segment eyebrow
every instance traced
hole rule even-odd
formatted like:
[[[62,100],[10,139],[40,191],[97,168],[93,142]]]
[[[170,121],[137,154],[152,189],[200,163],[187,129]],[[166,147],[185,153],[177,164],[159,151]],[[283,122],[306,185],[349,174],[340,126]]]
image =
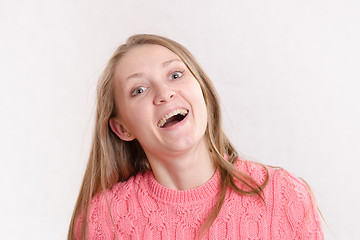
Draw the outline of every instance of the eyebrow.
[[[165,67],[169,65],[174,62],[179,62],[183,63],[184,62],[180,59],[176,58],[169,60],[162,63],[162,66]],[[142,77],[143,75],[143,73],[135,73],[133,74],[132,74],[125,78],[127,79],[124,80],[130,80],[128,79]]]
[[[178,58],[176,58],[166,61],[162,64],[163,66],[164,67],[165,67],[172,63],[173,62],[182,62],[182,60]]]
[[[143,74],[141,73],[136,73],[132,74],[125,78],[127,79],[125,79],[126,81],[132,78],[137,78],[143,76]]]

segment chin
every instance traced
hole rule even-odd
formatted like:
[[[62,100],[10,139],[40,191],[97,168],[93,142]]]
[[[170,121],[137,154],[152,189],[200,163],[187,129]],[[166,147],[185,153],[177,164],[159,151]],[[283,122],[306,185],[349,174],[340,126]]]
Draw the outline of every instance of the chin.
[[[181,139],[181,138],[176,140],[175,142],[168,142],[167,145],[167,149],[171,150],[169,151],[180,152],[184,152],[189,151],[204,144],[206,142],[205,139],[204,135],[201,136],[203,137],[189,137]]]

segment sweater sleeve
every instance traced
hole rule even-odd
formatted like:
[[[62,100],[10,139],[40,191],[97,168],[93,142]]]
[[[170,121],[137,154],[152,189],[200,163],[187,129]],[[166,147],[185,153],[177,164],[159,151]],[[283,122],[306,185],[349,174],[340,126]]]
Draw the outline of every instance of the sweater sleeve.
[[[271,229],[272,239],[300,239],[323,240],[324,238],[319,215],[316,204],[311,194],[309,187],[301,180],[283,169],[279,169],[274,174],[273,182],[274,190],[273,188],[274,201],[272,223]]]

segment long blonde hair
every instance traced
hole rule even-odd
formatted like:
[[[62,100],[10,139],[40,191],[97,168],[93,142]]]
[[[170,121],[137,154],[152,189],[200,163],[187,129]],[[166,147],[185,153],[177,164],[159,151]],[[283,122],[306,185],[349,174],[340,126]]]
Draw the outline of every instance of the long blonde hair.
[[[118,182],[126,180],[142,171],[152,171],[143,149],[136,139],[129,142],[123,141],[113,132],[109,126],[109,119],[115,115],[119,106],[116,106],[114,92],[114,73],[119,61],[128,51],[134,47],[147,44],[154,44],[162,46],[170,50],[180,57],[190,71],[200,84],[208,111],[208,122],[205,134],[208,144],[213,162],[220,172],[221,184],[221,188],[218,203],[202,226],[202,233],[210,227],[218,214],[224,201],[226,191],[229,186],[239,193],[245,195],[251,195],[256,194],[262,199],[261,191],[266,186],[268,179],[268,173],[265,181],[260,185],[255,182],[251,177],[238,171],[234,165],[238,158],[238,153],[224,133],[221,126],[221,114],[219,100],[217,94],[213,85],[209,78],[188,50],[178,43],[167,38],[155,35],[145,34],[130,36],[125,44],[121,45],[114,53],[110,59],[101,76],[97,88],[97,103],[95,129],[89,158],[82,184],[72,217],[68,234],[68,239],[74,239],[74,229],[75,221],[81,213],[83,219],[81,225],[82,237],[86,238],[88,211],[91,199],[95,194],[110,188]],[[240,189],[233,181],[237,179],[247,186],[250,190]]]

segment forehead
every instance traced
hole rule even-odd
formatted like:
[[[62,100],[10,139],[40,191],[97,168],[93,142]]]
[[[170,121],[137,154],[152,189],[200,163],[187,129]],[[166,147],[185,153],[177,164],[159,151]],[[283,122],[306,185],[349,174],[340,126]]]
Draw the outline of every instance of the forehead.
[[[145,45],[137,46],[128,51],[120,60],[117,65],[115,72],[116,77],[124,78],[129,75],[137,72],[141,72],[147,69],[150,69],[154,67],[159,66],[165,62],[170,60],[177,59],[181,59],[177,55],[168,49],[162,46],[153,44],[147,44]]]

